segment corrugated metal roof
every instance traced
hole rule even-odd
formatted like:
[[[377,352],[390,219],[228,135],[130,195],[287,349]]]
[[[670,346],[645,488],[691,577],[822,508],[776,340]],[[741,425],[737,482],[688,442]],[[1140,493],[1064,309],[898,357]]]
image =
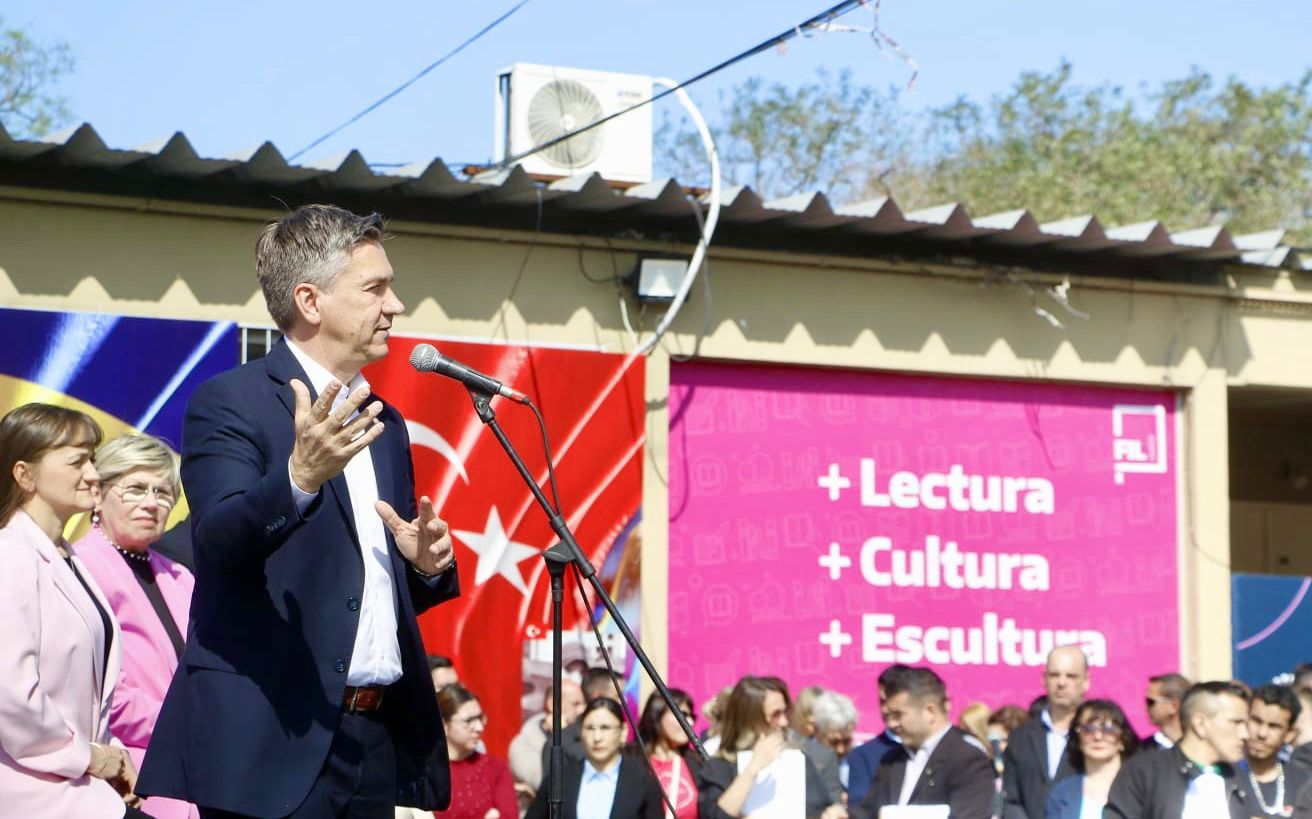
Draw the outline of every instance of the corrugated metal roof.
[[[358,150],[328,159],[292,166],[271,141],[223,158],[202,158],[182,132],[130,150],[110,148],[89,123],[45,139],[14,140],[0,127],[0,184],[268,207],[275,199],[289,204],[328,199],[361,208],[377,208],[392,217],[424,221],[581,234],[623,234],[688,240],[696,235],[696,222],[684,190],[676,180],[658,180],[619,191],[595,174],[542,183],[533,179],[518,166],[459,180],[440,159],[384,171],[374,170]],[[980,262],[1097,272],[1101,275],[1212,280],[1221,263],[1302,271],[1312,264],[1285,244],[1281,229],[1234,236],[1221,225],[1172,232],[1156,220],[1106,228],[1092,213],[1042,224],[1025,208],[974,218],[960,202],[906,212],[890,197],[834,206],[822,191],[766,201],[748,186],[725,188],[717,244],[849,256],[975,259]]]

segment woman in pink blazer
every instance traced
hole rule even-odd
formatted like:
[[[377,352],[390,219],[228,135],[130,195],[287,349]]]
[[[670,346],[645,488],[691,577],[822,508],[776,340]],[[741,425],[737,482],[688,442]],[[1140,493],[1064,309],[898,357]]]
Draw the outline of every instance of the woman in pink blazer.
[[[27,404],[8,413],[0,422],[0,599],[5,610],[0,619],[0,809],[8,816],[39,818],[86,817],[93,819],[143,815],[130,806],[141,801],[132,793],[137,773],[125,749],[110,738],[109,715],[114,685],[119,673],[122,639],[107,603],[86,568],[65,543],[61,533],[69,519],[94,507],[100,479],[91,459],[102,433],[92,419],[80,412],[44,404]]]
[[[101,478],[101,491],[91,531],[74,546],[105,595],[119,623],[123,638],[123,660],[110,714],[110,733],[125,745],[139,769],[165,694],[177,667],[188,626],[188,616],[194,581],[188,569],[149,549],[162,536],[181,487],[175,455],[163,441],[150,435],[130,434],[113,439],[98,449],[93,460]],[[160,797],[147,798],[141,810],[157,819],[198,819],[198,810],[188,803]]]

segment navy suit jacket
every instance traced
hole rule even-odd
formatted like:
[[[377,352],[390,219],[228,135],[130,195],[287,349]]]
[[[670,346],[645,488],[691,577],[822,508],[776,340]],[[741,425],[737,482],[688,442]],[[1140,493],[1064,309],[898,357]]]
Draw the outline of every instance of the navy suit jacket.
[[[861,802],[874,782],[882,759],[890,750],[900,744],[886,730],[867,742],[853,749],[848,756],[849,773],[848,784],[848,804],[853,805]]]
[[[288,382],[292,377],[311,384],[285,342],[278,343],[268,356],[217,376],[198,388],[189,402],[184,425],[182,475],[191,513],[196,578],[187,644],[166,697],[142,769],[137,792],[181,798],[200,805],[258,817],[285,817],[304,800],[321,770],[337,727],[357,628],[363,585],[363,562],[344,476],[328,481],[302,516],[292,497],[288,467],[294,436],[294,397]],[[383,710],[397,750],[397,804],[433,809],[449,804],[449,776],[445,739],[415,615],[459,593],[455,569],[435,578],[423,578],[400,555],[389,531],[403,677],[388,690]],[[393,407],[383,404],[384,433],[370,447],[379,495],[408,520],[416,515],[412,466],[404,421]]]

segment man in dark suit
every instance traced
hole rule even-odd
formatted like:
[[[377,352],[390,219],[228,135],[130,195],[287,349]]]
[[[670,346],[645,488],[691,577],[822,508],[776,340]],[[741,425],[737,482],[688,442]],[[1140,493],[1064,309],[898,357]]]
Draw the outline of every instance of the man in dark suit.
[[[982,743],[951,725],[948,719],[948,700],[943,681],[929,668],[909,668],[887,687],[886,721],[902,740],[902,744],[888,751],[881,762],[873,785],[860,804],[851,809],[854,819],[875,819],[883,807],[901,805],[948,805],[951,819],[989,819],[993,812],[995,787],[993,766]]]
[[[900,745],[901,739],[888,727],[887,690],[899,675],[910,669],[905,664],[895,664],[883,669],[878,678],[878,689],[881,717],[886,726],[885,731],[852,750],[848,758],[849,767],[848,786],[848,804],[858,804],[863,800],[873,783],[881,761],[889,750]]]
[[[1050,651],[1044,667],[1043,680],[1047,701],[1038,718],[1022,724],[1009,737],[1004,757],[1004,804],[1003,819],[1042,819],[1049,789],[1053,782],[1073,773],[1065,749],[1074,713],[1083,700],[1089,684],[1088,662],[1083,652],[1078,646],[1061,646]]]
[[[1141,739],[1139,751],[1161,750],[1171,747],[1182,738],[1183,731],[1180,720],[1180,706],[1182,698],[1191,685],[1191,681],[1176,672],[1150,677],[1146,693],[1146,707],[1149,720],[1156,729],[1153,735]]]
[[[382,221],[329,206],[306,206],[268,226],[256,244],[256,268],[268,308],[285,337],[265,358],[215,377],[196,390],[184,422],[182,476],[191,506],[196,581],[188,643],[163,706],[143,767],[138,791],[186,799],[201,806],[201,817],[392,817],[395,804],[433,809],[447,806],[450,792],[445,739],[416,619],[417,614],[459,594],[450,538],[427,497],[414,501],[413,473],[404,421],[394,408],[370,397],[360,369],[386,355],[391,322],[405,308],[392,291],[393,272],[383,249]]]

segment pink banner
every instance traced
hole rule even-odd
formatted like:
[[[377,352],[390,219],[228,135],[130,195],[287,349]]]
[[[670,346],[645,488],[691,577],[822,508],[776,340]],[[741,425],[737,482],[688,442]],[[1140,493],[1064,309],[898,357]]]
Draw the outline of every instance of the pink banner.
[[[1041,673],[1047,651],[1056,644],[1082,644],[1091,661],[1091,696],[1116,698],[1142,732],[1147,727],[1142,702],[1147,676],[1178,670],[1174,393],[743,365],[674,364],[671,373],[669,650],[671,684],[688,688],[699,702],[745,673],[781,675],[794,691],[816,683],[854,697],[865,733],[882,730],[874,678],[891,662],[933,666],[947,681],[955,712],[972,702],[1026,705],[1042,692]]]

